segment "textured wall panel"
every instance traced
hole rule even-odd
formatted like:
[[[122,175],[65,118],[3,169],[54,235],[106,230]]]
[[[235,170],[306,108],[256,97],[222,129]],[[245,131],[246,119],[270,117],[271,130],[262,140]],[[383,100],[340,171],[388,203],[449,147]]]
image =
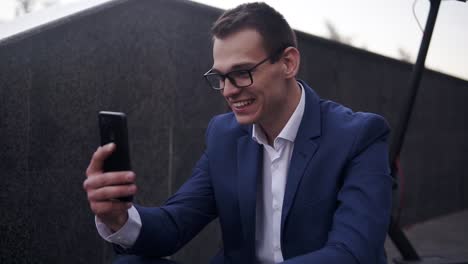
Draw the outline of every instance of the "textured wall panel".
[[[0,168],[1,172],[0,263],[108,263],[113,255],[112,249],[97,234],[82,186],[88,161],[98,144],[97,115],[98,110],[125,111],[128,115],[131,156],[139,187],[136,202],[150,206],[159,205],[185,181],[203,150],[205,128],[211,116],[225,111],[225,103],[218,93],[209,89],[201,76],[212,64],[209,28],[221,11],[186,1],[127,0],[111,2],[98,8],[86,11],[0,42]],[[468,82],[426,70],[402,155],[405,197],[402,223],[412,223],[468,207],[468,176],[464,165],[468,162],[466,137],[468,133],[467,108],[464,104],[468,98]],[[411,67],[407,64],[298,32],[302,63],[299,77],[305,80],[325,98],[332,99],[358,110],[375,112],[384,115],[393,127],[399,122],[401,109],[407,93]],[[206,263],[221,245],[219,229],[215,220],[196,238],[173,257],[187,263]]]

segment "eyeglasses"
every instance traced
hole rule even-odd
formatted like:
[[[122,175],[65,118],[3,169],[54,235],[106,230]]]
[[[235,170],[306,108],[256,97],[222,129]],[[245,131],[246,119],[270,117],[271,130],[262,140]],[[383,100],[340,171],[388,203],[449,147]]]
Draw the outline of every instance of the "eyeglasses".
[[[205,79],[212,88],[216,90],[220,90],[224,89],[225,85],[225,79],[227,78],[234,86],[238,88],[242,88],[247,87],[253,84],[253,80],[252,73],[256,68],[267,61],[271,59],[271,56],[270,56],[250,68],[251,69],[235,70],[231,71],[225,74],[215,73],[217,72],[212,72],[213,68],[204,74]]]

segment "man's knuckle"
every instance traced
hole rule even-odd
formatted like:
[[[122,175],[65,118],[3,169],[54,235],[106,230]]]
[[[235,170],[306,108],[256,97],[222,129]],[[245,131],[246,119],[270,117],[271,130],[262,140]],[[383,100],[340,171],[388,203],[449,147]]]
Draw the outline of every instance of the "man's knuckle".
[[[129,188],[129,192],[133,194],[136,193],[137,189],[137,186],[133,184],[131,185],[129,185],[128,190]]]
[[[87,192],[87,197],[89,201],[94,201],[95,199],[95,192]]]
[[[104,199],[108,199],[112,197],[112,189],[108,188],[103,189],[101,192],[103,200]]]
[[[99,178],[99,185],[102,186],[107,186],[111,183],[109,183],[108,175],[106,174],[102,174]]]
[[[86,171],[86,175],[87,177],[91,176],[92,172],[91,164],[87,167]]]

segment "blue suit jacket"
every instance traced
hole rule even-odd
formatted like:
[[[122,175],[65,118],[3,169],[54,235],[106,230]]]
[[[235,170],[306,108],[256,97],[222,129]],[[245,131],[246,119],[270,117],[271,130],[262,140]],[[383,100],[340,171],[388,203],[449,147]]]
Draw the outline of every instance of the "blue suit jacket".
[[[367,264],[386,263],[383,245],[390,218],[392,181],[389,173],[387,140],[389,129],[384,119],[376,114],[354,112],[334,102],[322,100],[303,82],[305,90],[305,111],[297,135],[287,177],[281,223],[281,246],[285,263],[363,263]],[[263,147],[252,140],[251,126],[240,126],[232,113],[214,117],[208,127],[206,134],[206,150],[196,165],[190,178],[162,207],[155,208],[137,207],[142,220],[141,232],[134,246],[128,251],[134,254],[161,256],[171,255],[189,241],[212,220],[219,217],[222,232],[223,248],[214,259],[212,263],[255,263],[255,214],[257,182],[262,172]]]

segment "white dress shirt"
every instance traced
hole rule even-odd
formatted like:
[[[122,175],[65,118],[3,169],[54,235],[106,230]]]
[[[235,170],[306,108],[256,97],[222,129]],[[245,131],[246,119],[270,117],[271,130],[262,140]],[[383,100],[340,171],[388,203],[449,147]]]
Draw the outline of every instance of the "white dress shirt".
[[[264,264],[277,263],[283,261],[281,246],[281,216],[288,169],[290,162],[298,129],[301,122],[305,107],[305,95],[303,86],[298,82],[301,89],[301,97],[298,105],[285,126],[273,142],[273,146],[270,146],[267,141],[265,135],[260,126],[253,124],[252,138],[257,142],[263,146],[263,172],[260,185],[258,185],[256,211],[256,256],[258,262]],[[106,241],[117,244],[125,248],[131,247],[135,242],[141,230],[141,219],[137,210],[132,206],[129,210],[129,218],[127,222],[121,229],[114,233],[107,227],[96,217],[96,226],[99,233]]]
[[[302,86],[299,82],[301,89],[301,98],[297,107],[285,126],[273,142],[273,146],[270,146],[267,141],[265,135],[260,126],[253,124],[252,138],[257,142],[263,146],[263,172],[257,193],[256,216],[256,256],[259,263],[266,264],[282,262],[283,258],[281,247],[281,219],[287,175],[298,129],[301,122],[305,106],[305,97]]]

